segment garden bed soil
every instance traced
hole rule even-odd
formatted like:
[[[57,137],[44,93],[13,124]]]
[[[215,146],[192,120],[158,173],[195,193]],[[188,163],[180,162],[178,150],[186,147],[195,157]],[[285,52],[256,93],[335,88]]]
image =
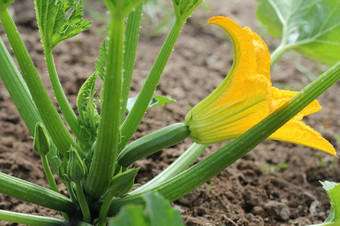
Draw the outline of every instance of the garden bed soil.
[[[330,207],[329,200],[319,181],[340,181],[339,160],[329,155],[307,147],[293,144],[266,140],[248,154],[205,184],[186,196],[172,203],[182,214],[187,225],[303,225],[323,222],[328,215]],[[257,2],[252,0],[208,0],[195,12],[185,25],[158,87],[157,93],[172,96],[178,102],[151,109],[147,113],[134,138],[140,137],[168,125],[183,121],[189,106],[193,106],[209,94],[224,78],[231,66],[233,58],[233,50],[230,40],[226,40],[226,34],[213,25],[207,25],[207,21],[211,16],[222,15],[230,17],[243,26],[248,26],[261,35],[273,51],[279,40],[270,38],[256,19],[255,14]],[[39,156],[32,150],[32,138],[20,117],[2,82],[0,80],[0,171],[5,173],[48,187]],[[74,109],[77,92],[82,84],[94,69],[94,64],[105,28],[98,15],[91,30],[59,45],[54,53],[59,76],[68,97]],[[327,69],[327,67],[306,59],[293,52],[288,52],[272,70],[272,82],[276,87],[294,90],[299,90],[309,83],[311,79]],[[12,12],[29,51],[52,98],[53,94],[47,75],[43,57],[43,50],[40,42],[34,15],[33,1],[16,0]],[[335,147],[339,148],[338,138],[340,133],[340,89],[339,82],[318,99],[323,107],[322,111],[306,118],[306,122],[325,136]],[[140,38],[131,95],[137,95],[165,38],[165,33],[154,37],[146,35],[147,31]],[[141,168],[136,182],[143,184],[163,170],[181,154],[191,143],[190,138],[185,141],[139,161],[134,165]],[[57,212],[26,203],[4,195],[0,195],[0,209],[47,216],[61,217]],[[202,159],[217,150],[222,144],[210,146],[199,159]],[[8,43],[1,27],[0,36]],[[91,3],[93,8],[97,7],[104,11],[97,3]],[[13,225],[1,221],[0,225]],[[87,15],[93,15],[92,11],[87,11]],[[66,189],[59,183],[60,190]]]

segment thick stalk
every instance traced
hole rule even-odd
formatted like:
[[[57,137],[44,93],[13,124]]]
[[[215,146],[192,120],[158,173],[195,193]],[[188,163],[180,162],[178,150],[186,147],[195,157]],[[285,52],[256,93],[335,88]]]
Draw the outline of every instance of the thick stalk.
[[[0,37],[0,76],[6,87],[17,109],[29,130],[33,136],[35,128],[37,122],[41,121],[38,111],[33,101],[30,93],[25,82],[12,59],[2,39]]]
[[[65,226],[68,224],[67,223],[59,219],[47,217],[32,215],[14,212],[2,210],[0,210],[0,219],[2,220],[11,222],[16,223],[28,225],[43,226],[49,225],[50,226]]]
[[[178,158],[168,167],[163,171],[151,180],[142,186],[136,189],[129,193],[130,194],[137,194],[147,190],[149,190],[159,185],[163,182],[177,175],[183,171],[193,163],[203,152],[207,146],[208,145],[202,145],[194,143]]]
[[[52,51],[45,51],[45,56],[48,72],[53,90],[59,106],[62,113],[71,129],[77,138],[78,136],[79,138],[79,128],[77,116],[75,114],[64,92],[58,77],[54,62]]]
[[[130,13],[127,19],[125,34],[124,46],[123,75],[122,101],[122,107],[121,120],[124,120],[126,110],[127,100],[128,100],[131,83],[135,62],[135,58],[136,54],[141,21],[143,3],[139,3],[141,4],[134,10]]]
[[[119,150],[122,150],[130,140],[142,120],[143,117],[152,98],[162,74],[166,64],[173,50],[176,41],[179,35],[183,25],[178,19],[173,26],[165,42],[162,47],[160,52],[148,76],[142,89],[139,94],[137,99],[134,105],[123,124],[121,128],[121,132],[122,136],[121,142],[119,146]]]
[[[0,19],[3,25],[3,26],[18,62],[24,78],[27,84],[29,90],[36,105],[43,122],[47,129],[54,143],[57,147],[60,152],[64,153],[69,149],[71,145],[77,148],[77,145],[63,123],[60,117],[48,95],[35,67],[32,60],[29,55],[25,46],[13,21],[7,10],[5,10],[0,12]]]
[[[259,123],[221,149],[187,170],[176,176],[164,182],[157,187],[150,189],[159,192],[162,196],[171,201],[173,201],[187,194],[210,179],[215,176],[227,167],[243,156],[278,129],[320,95],[340,79],[340,62],[339,62],[311,83],[289,101],[276,111],[271,114]],[[141,203],[142,201],[141,195],[150,190],[147,190],[140,193],[132,195],[124,199],[119,200],[117,199],[112,201],[109,213],[110,215],[116,213],[122,205],[133,202],[136,203]]]
[[[25,82],[16,66],[7,49],[1,38],[0,39],[0,76],[6,87],[14,103],[32,136],[34,135],[35,127],[37,123],[42,121],[38,111]],[[55,157],[57,154],[56,146],[53,143],[51,151],[48,154],[49,161],[54,169],[57,169],[59,164]]]
[[[75,210],[75,205],[66,197],[58,193],[46,188],[26,181],[6,174],[0,172],[0,192],[19,199],[25,201],[32,203],[52,209],[62,211],[67,213],[71,213]]]
[[[122,77],[123,44],[124,26],[124,19],[118,19],[113,16],[111,18],[110,41],[109,39],[108,62],[103,86],[104,88],[104,94],[98,133],[94,154],[85,186],[86,192],[93,198],[100,198],[106,191],[110,183],[113,176],[115,164],[118,152],[118,147],[120,140],[120,125],[121,103]]]
[[[77,194],[78,202],[80,206],[83,216],[83,220],[88,223],[91,221],[91,216],[87,202],[84,194],[82,186],[80,182],[75,182],[76,194]]]
[[[189,136],[190,131],[187,126],[183,123],[176,123],[151,133],[135,141],[130,144],[120,152],[118,156],[117,161],[121,166],[127,167],[131,164],[136,161],[152,154],[163,149],[176,144],[182,141]]]

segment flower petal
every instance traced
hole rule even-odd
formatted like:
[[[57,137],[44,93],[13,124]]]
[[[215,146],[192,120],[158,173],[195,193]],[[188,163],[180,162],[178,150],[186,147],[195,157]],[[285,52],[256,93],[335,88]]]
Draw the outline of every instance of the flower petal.
[[[256,59],[256,63],[257,67],[256,70],[257,73],[263,75],[270,80],[270,71],[271,57],[267,46],[260,36],[254,32],[253,33],[249,27],[245,27],[244,30],[248,31],[249,35],[252,37],[252,41],[254,46],[254,50]]]
[[[249,75],[256,74],[256,65],[254,47],[252,40],[252,33],[250,29],[244,29],[234,21],[226,17],[218,16],[210,19],[208,23],[218,25],[222,28],[229,34],[232,39],[234,47],[234,60],[232,68],[227,77],[219,86],[214,92],[218,91],[222,87],[231,87],[238,86],[233,83],[242,83],[244,79],[248,77]]]
[[[336,152],[333,146],[317,132],[303,122],[299,121],[290,121],[285,124],[268,138],[271,139],[283,141],[290,142],[307,146],[324,151],[333,155],[336,155]]]
[[[201,113],[201,117],[210,116],[218,111],[219,112],[224,111],[220,107],[228,108],[243,101],[248,98],[253,99],[254,91],[250,91],[253,87],[244,87],[247,79],[248,81],[250,76],[255,76],[258,74],[262,76],[262,74],[257,72],[265,72],[265,69],[258,69],[257,62],[261,63],[258,57],[267,57],[266,61],[269,62],[267,70],[269,70],[270,56],[264,43],[259,36],[254,33],[248,28],[243,28],[231,19],[222,16],[209,19],[209,23],[218,25],[228,32],[233,41],[235,54],[234,58],[234,62],[231,70],[222,83],[203,101],[195,106],[196,111]],[[269,71],[265,77],[267,79],[269,88],[271,85],[269,78]],[[259,50],[259,53],[255,53],[255,48],[254,43],[257,45],[256,50]],[[253,89],[262,93],[264,92],[258,89]],[[270,98],[269,92],[266,98]]]
[[[272,98],[271,111],[275,111],[297,94],[298,92],[284,90],[280,90],[276,88],[272,87]],[[322,108],[319,104],[317,100],[314,100],[295,116],[292,120],[301,120],[304,116],[320,111]]]
[[[230,71],[222,83],[206,98],[189,111],[185,119],[186,123],[191,131],[190,135],[196,143],[207,144],[220,142],[238,137],[280,107],[290,101],[298,92],[285,91],[273,88],[270,79],[270,55],[267,47],[263,40],[248,27],[243,28],[230,19],[225,17],[214,17],[209,20],[209,24],[215,24],[220,26],[229,33],[233,41],[235,55],[233,64]],[[311,114],[320,110],[321,108],[318,102],[315,100],[268,138],[272,139],[291,142],[308,146],[321,150],[334,155],[336,154],[333,146],[318,133],[311,128],[300,121],[305,116]]]
[[[235,138],[245,132],[268,115],[270,111],[267,99],[270,89],[270,83],[266,77],[262,75],[254,75],[249,77],[244,81],[244,85],[239,90],[240,93],[247,93],[247,97],[233,104],[227,103],[218,103],[218,107],[215,111],[204,117],[201,115],[202,111],[196,112],[195,106],[189,114],[192,118],[190,119],[186,117],[186,121],[191,133],[191,137],[198,143],[204,144],[215,143]]]

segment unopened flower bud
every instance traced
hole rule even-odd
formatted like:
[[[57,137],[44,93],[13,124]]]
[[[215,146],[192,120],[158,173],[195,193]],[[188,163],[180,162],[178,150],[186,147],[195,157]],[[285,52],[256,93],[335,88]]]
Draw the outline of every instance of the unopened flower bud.
[[[36,124],[34,136],[34,148],[39,154],[40,155],[46,155],[50,150],[52,146],[51,140],[44,127],[42,123],[40,122]]]
[[[63,158],[62,161],[61,160],[57,170],[59,177],[63,180],[68,181],[69,179],[67,175],[67,166],[68,164],[67,159]]]
[[[80,157],[78,153],[75,149],[76,148],[71,147],[71,148],[69,151],[69,160],[67,166],[67,173],[69,180],[75,182],[79,182],[86,177],[87,170],[86,166],[84,162]]]

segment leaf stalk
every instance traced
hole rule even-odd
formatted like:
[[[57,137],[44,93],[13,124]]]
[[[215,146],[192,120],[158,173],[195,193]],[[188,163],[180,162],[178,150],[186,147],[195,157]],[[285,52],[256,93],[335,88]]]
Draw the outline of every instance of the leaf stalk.
[[[98,199],[105,193],[110,183],[113,176],[116,160],[118,153],[118,147],[120,140],[120,126],[121,102],[122,80],[123,45],[124,25],[124,19],[118,19],[112,15],[111,18],[111,24],[108,55],[108,62],[104,79],[104,86],[103,84],[104,94],[103,101],[97,139],[93,157],[85,187],[87,193],[92,197]]]
[[[75,135],[77,137],[79,137],[79,128],[77,116],[75,114],[64,92],[60,82],[58,76],[54,62],[53,55],[51,50],[47,50],[49,51],[45,51],[45,56],[48,72],[53,90],[59,106],[61,111],[72,131]]]
[[[70,147],[70,145],[77,147],[77,145],[63,123],[51,100],[48,95],[46,90],[42,83],[37,71],[29,54],[10,15],[7,9],[0,12],[0,19],[3,25],[3,26],[18,62],[24,78],[27,84],[29,90],[36,105],[43,122],[47,129],[53,141],[61,153],[65,153]]]
[[[173,26],[164,43],[144,84],[142,90],[141,90],[135,103],[122,125],[121,130],[122,137],[121,141],[119,145],[119,150],[122,150],[130,140],[137,129],[144,115],[151,100],[156,89],[164,69],[167,62],[174,48],[175,43],[179,35],[181,30],[184,23],[177,20]]]

